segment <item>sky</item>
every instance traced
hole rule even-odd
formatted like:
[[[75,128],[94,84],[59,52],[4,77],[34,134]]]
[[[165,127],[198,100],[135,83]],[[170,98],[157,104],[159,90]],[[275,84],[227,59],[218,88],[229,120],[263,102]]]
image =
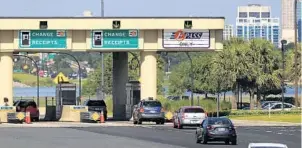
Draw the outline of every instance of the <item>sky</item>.
[[[250,4],[259,4],[273,7],[272,8],[272,17],[281,17],[281,0],[104,0],[105,5],[105,16],[197,16],[214,16],[225,17],[227,24],[235,24],[237,12],[237,7]],[[100,7],[100,0],[3,0],[0,6],[0,16],[71,16],[77,16],[82,15],[83,11],[88,10],[92,11],[94,16],[100,16],[101,14]]]

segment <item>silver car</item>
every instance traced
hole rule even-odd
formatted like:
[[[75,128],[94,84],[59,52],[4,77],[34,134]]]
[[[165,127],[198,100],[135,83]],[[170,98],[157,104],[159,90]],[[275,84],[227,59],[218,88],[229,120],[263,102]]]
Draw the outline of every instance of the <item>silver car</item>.
[[[185,106],[183,107],[182,107],[175,112],[173,118],[173,126],[174,128],[178,128],[180,129],[184,127],[182,126],[197,126],[201,124],[203,120],[207,117],[207,115],[202,107],[198,106]]]

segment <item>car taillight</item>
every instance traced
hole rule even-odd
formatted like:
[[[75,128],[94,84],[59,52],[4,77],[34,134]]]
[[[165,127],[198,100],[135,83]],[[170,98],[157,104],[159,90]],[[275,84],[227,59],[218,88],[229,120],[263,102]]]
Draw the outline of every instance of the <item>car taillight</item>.
[[[208,131],[209,130],[212,130],[214,128],[211,126],[207,126]]]
[[[162,108],[161,107],[161,112],[165,112],[166,111]]]
[[[230,126],[229,129],[230,130],[235,130],[234,126]]]
[[[182,113],[181,116],[182,119],[186,118],[184,117],[184,113]]]
[[[140,111],[141,113],[145,111],[144,110],[143,108],[140,108]]]

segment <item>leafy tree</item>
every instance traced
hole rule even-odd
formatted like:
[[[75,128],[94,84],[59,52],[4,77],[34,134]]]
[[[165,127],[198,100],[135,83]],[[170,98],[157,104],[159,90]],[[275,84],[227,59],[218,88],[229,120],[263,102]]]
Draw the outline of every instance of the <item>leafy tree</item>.
[[[95,71],[91,73],[88,77],[88,79],[83,85],[83,93],[86,95],[95,95],[97,90],[101,89],[100,83],[101,85],[101,73],[102,75],[101,66],[101,62],[98,62],[99,64]],[[140,66],[139,63],[140,55],[136,53],[131,53],[133,54],[128,54],[128,62],[129,60],[128,69],[129,67],[128,74],[129,80],[133,80],[135,81],[139,80],[139,70]],[[104,88],[104,92],[107,94],[111,94],[112,92],[112,54],[107,54],[107,56],[105,56],[105,63],[104,84],[105,84]],[[157,83],[158,93],[162,93],[162,89],[163,77],[163,63],[164,65],[163,60],[159,57],[158,56],[157,64],[157,68],[158,68],[157,72],[158,76],[157,79],[158,79]]]

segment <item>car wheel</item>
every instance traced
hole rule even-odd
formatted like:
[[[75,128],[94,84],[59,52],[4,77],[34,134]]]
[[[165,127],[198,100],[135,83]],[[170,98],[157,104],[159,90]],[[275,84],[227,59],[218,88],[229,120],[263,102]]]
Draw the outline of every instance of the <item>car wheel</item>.
[[[160,121],[156,121],[156,124],[160,124]]]
[[[225,144],[227,145],[231,142],[229,140],[225,140]]]
[[[197,133],[195,134],[196,136],[196,143],[200,143],[201,141],[198,137]]]
[[[177,124],[176,126],[175,121],[173,121],[173,128],[177,128]]]
[[[237,140],[232,140],[231,143],[233,145],[237,145]]]
[[[142,121],[140,120],[139,119],[138,124],[142,124]]]
[[[133,119],[133,124],[138,124],[138,122],[134,120]]]
[[[39,121],[39,117],[33,119],[37,122]]]
[[[165,120],[163,120],[159,123],[163,125],[164,123],[165,125]]]

